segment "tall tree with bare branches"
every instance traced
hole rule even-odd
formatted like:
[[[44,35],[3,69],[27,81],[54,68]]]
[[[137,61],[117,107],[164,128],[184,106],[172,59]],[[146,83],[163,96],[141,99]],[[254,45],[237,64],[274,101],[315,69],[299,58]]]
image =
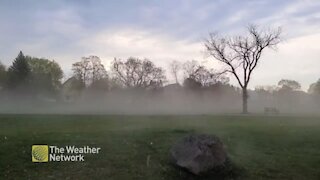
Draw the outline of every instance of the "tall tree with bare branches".
[[[165,72],[161,67],[157,67],[153,62],[147,59],[142,59],[131,57],[126,60],[126,61],[119,59],[115,58],[112,64],[112,70],[114,74],[114,80],[120,84],[121,86],[129,88],[154,88],[162,86],[163,84],[166,80]]]
[[[276,47],[281,41],[280,37],[281,33],[281,28],[279,27],[275,29],[261,29],[255,25],[249,25],[247,31],[248,29],[248,34],[229,37],[224,37],[220,36],[215,33],[210,33],[208,38],[205,42],[206,52],[216,60],[224,64],[226,69],[222,72],[231,73],[235,77],[238,83],[242,89],[242,113],[248,113],[248,95],[247,88],[252,76],[253,71],[255,70],[261,58],[262,53],[265,49],[270,48],[275,49]]]
[[[95,56],[91,56],[87,57],[82,57],[81,61],[72,64],[72,69],[75,77],[82,82],[84,86],[89,86],[93,84],[102,79],[108,79],[108,75],[106,70],[99,57]]]
[[[169,67],[170,72],[173,76],[175,79],[175,83],[177,84],[179,83],[178,76],[179,72],[181,69],[181,63],[175,60],[174,60],[170,62]]]

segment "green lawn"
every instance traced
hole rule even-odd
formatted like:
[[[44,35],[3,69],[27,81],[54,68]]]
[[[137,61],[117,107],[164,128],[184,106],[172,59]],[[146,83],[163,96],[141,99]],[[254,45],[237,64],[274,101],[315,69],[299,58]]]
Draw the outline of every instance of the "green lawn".
[[[225,144],[231,159],[237,168],[240,179],[320,179],[320,118],[312,117],[277,117],[251,116],[119,116],[63,115],[0,115],[0,179],[104,179],[113,180],[152,179],[157,180],[212,179],[213,177],[196,178],[170,165],[168,153],[173,142],[189,133],[206,133],[215,134],[221,138]],[[84,146],[85,145],[102,147],[101,153],[97,155],[88,155],[85,162],[65,162],[31,163],[31,144],[45,144],[61,146],[68,145]],[[148,167],[146,162],[149,155],[150,162]]]

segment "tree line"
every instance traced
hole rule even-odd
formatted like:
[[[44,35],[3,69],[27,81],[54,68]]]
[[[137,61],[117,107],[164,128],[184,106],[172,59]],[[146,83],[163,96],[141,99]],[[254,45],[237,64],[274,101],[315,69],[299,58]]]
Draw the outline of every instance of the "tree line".
[[[21,50],[12,63],[7,69],[0,61],[0,81],[1,91],[8,91],[11,93],[19,93],[22,95],[33,95],[42,94],[51,96],[58,95],[63,86],[66,82],[70,82],[70,86],[74,90],[82,91],[88,89],[99,91],[109,91],[115,89],[139,89],[144,90],[151,89],[155,90],[163,87],[169,83],[164,68],[157,66],[149,59],[142,59],[131,57],[126,60],[115,58],[111,65],[110,72],[108,72],[102,63],[100,58],[97,56],[82,57],[81,60],[72,64],[72,76],[66,81],[62,83],[63,72],[59,64],[53,60],[49,60],[45,58],[40,58],[29,56],[25,56]],[[181,84],[186,87],[192,89],[198,89],[218,84],[228,84],[229,79],[225,76],[221,74],[217,74],[214,70],[201,65],[197,61],[194,60],[181,63],[177,61],[173,61],[168,65],[170,70],[175,77],[176,84]],[[184,79],[182,83],[179,83],[178,77],[181,72]],[[175,64],[173,68],[172,64]]]
[[[142,59],[131,57],[126,60],[115,58],[111,65],[110,72],[107,71],[98,56],[83,57],[79,62],[72,63],[72,77],[67,79],[72,81],[71,86],[76,90],[92,89],[102,91],[108,91],[114,89],[157,89],[168,85],[167,77],[164,68],[156,66],[150,59]],[[49,95],[57,95],[63,86],[64,82],[62,82],[63,72],[59,64],[53,60],[29,56],[25,56],[21,51],[11,64],[7,69],[0,61],[0,81],[1,91],[8,90],[13,93],[32,94],[36,94],[41,93]],[[229,78],[224,74],[222,74],[213,69],[209,69],[197,61],[193,60],[182,63],[177,61],[171,61],[168,65],[168,70],[173,77],[176,84],[181,84],[186,88],[196,90],[219,85],[229,85]],[[302,89],[300,83],[294,80],[283,79],[275,86],[257,86],[254,91],[264,91],[268,92],[275,91],[298,91]],[[320,79],[316,82],[311,84],[308,90],[309,94],[320,94]],[[180,78],[183,82],[178,82]]]
[[[73,96],[77,95],[80,96],[82,92],[87,91],[98,93],[103,93],[118,90],[149,90],[155,91],[160,90],[168,86],[168,80],[166,72],[164,68],[155,65],[151,60],[132,57],[124,60],[115,57],[111,65],[109,73],[102,63],[100,58],[96,56],[82,57],[81,60],[72,64],[72,76],[63,83],[63,72],[59,64],[53,60],[25,55],[20,51],[17,57],[13,60],[12,64],[7,69],[0,61],[0,86],[2,94],[9,95],[33,98],[40,96],[55,99],[59,99],[63,93]],[[174,79],[176,85],[188,90],[197,91],[208,90],[217,91],[217,89],[223,90],[232,89],[233,92],[237,93],[241,91],[242,99],[242,113],[248,113],[248,86],[255,70],[265,49],[269,48],[274,49],[281,41],[281,29],[259,29],[259,26],[252,25],[247,28],[248,34],[229,37],[211,33],[208,38],[204,43],[207,55],[225,66],[222,70],[211,69],[201,64],[194,60],[183,63],[176,61],[169,62],[167,69]],[[257,87],[254,91],[258,93],[269,93],[280,92],[301,91],[301,86],[298,82],[293,80],[284,79],[279,81],[278,86],[274,87]],[[310,85],[308,93],[314,95],[320,95],[320,80]],[[228,73],[235,77],[240,87],[239,89],[229,84],[229,80]]]

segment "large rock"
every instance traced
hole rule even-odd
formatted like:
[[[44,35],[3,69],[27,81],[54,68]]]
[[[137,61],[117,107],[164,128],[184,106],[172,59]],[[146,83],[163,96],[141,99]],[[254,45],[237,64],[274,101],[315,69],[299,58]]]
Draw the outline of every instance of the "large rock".
[[[184,138],[179,141],[171,148],[170,152],[175,165],[184,168],[194,174],[197,175],[203,174],[215,169],[215,168],[222,167],[225,163],[227,159],[227,154],[224,148],[222,141],[216,136],[210,135],[200,134],[202,135],[190,135]]]

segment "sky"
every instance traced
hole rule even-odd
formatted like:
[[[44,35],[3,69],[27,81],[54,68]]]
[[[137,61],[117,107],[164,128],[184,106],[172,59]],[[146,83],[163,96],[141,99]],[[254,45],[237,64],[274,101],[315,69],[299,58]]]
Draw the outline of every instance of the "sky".
[[[130,57],[148,58],[160,66],[167,68],[170,61],[175,60],[182,62],[193,59],[211,68],[220,68],[213,58],[206,56],[203,42],[208,36],[209,32],[216,32],[227,35],[243,34],[248,24],[256,24],[262,27],[281,27],[283,31],[282,35],[283,41],[276,50],[266,50],[261,57],[261,62],[255,71],[249,87],[253,88],[259,85],[276,85],[280,79],[293,79],[300,82],[304,90],[308,89],[309,85],[320,78],[320,0],[314,0],[180,0],[67,0],[0,0],[0,61],[8,67],[21,49],[27,55],[52,59],[58,62],[64,71],[66,78],[71,76],[71,65],[85,56],[94,55],[99,56],[106,66],[116,57],[123,59]],[[230,75],[232,85],[236,85],[235,79]]]

